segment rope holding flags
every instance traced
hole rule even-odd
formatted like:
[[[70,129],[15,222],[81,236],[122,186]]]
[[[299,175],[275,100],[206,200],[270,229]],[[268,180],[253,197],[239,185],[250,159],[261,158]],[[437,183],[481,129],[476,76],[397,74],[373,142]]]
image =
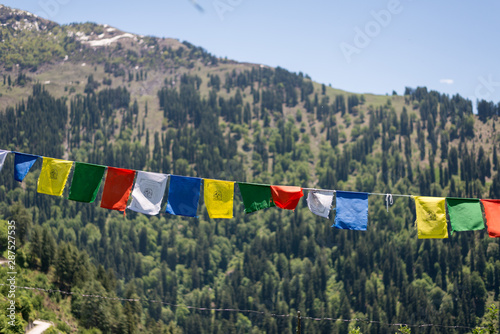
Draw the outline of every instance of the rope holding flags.
[[[418,196],[399,194],[368,193],[272,185],[199,178],[140,171],[58,159],[23,153],[4,150],[0,150],[0,172],[9,153],[14,153],[14,179],[22,182],[38,158],[42,158],[42,166],[37,185],[37,192],[57,196],[62,196],[72,168],[73,175],[69,189],[69,200],[90,203],[94,203],[105,175],[100,207],[125,212],[126,209],[150,215],[159,215],[167,184],[169,184],[168,194],[165,212],[174,215],[197,217],[201,185],[203,181],[203,197],[209,218],[233,218],[235,182],[241,194],[245,213],[250,213],[276,206],[281,209],[294,210],[304,195],[303,191],[308,190],[307,204],[310,211],[317,216],[329,219],[330,211],[335,211],[333,228],[363,231],[368,229],[368,195],[385,196],[386,211],[394,202],[393,197],[411,197],[415,202],[417,235],[419,239],[439,239],[448,238],[448,227],[447,212],[449,216],[450,235],[456,232],[481,230],[485,228],[485,219],[489,237],[500,238],[500,199],[471,199],[463,198]],[[334,199],[336,207],[332,209]]]
[[[392,194],[388,194],[390,193],[386,194],[385,200],[386,206],[386,211],[389,212],[389,206],[392,206],[393,204],[393,198]]]

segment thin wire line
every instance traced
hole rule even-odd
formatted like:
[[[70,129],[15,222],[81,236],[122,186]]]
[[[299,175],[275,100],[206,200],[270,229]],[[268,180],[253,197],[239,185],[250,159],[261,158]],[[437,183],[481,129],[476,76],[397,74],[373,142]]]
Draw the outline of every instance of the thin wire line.
[[[308,188],[302,188],[302,190],[312,191],[325,192],[332,192],[334,193],[341,190],[330,190],[326,189]],[[398,197],[411,197],[414,195],[400,194],[394,194],[390,193],[390,195]],[[366,193],[369,195],[385,196],[389,193]],[[342,191],[345,192],[353,192],[351,191]]]
[[[411,197],[414,195],[400,194],[390,194],[390,195],[398,197]],[[368,193],[370,195],[385,196],[389,193],[381,194],[383,193]]]
[[[304,190],[311,191],[326,192],[331,192],[335,193],[337,191],[335,190],[322,189],[312,188],[301,188]]]
[[[85,294],[55,289],[48,289],[33,287],[14,286],[16,288],[43,291],[49,293],[59,293],[69,295],[77,295],[88,298],[96,298],[119,301],[159,303],[174,307],[183,307],[194,310],[203,311],[226,312],[249,313],[257,314],[267,316],[286,318],[298,318],[298,316],[294,314],[279,314],[254,310],[246,310],[226,308],[210,308],[198,307],[187,305],[170,303],[162,301],[137,298],[131,298],[131,299],[115,297],[109,297],[91,294]],[[486,327],[471,327],[455,325],[457,326],[434,324],[418,324],[396,323],[386,323],[379,321],[357,318],[351,319],[347,319],[323,317],[317,317],[301,316],[301,319],[316,321],[330,321],[335,322],[339,321],[346,322],[363,322],[372,324],[376,324],[388,326],[403,326],[420,328],[423,327],[436,327],[454,329],[460,328],[463,329],[470,329],[479,328],[483,329]],[[0,283],[0,286],[10,286],[12,285]]]

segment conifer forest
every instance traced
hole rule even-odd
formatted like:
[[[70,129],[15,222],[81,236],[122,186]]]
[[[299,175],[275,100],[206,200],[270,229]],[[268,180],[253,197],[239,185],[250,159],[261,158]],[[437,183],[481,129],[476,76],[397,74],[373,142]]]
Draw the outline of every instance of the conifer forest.
[[[211,333],[296,333],[300,314],[302,333],[395,333],[401,328],[395,324],[408,324],[412,333],[471,333],[487,325],[490,305],[498,305],[500,292],[500,239],[489,237],[487,229],[453,233],[444,239],[418,239],[414,198],[394,196],[391,206],[384,196],[370,195],[367,231],[334,229],[335,209],[327,219],[313,214],[306,203],[307,190],[294,211],[273,207],[246,214],[237,185],[234,192],[234,218],[210,219],[201,195],[196,218],[165,214],[167,195],[163,198],[161,214],[151,216],[127,210],[125,214],[99,207],[103,186],[94,204],[68,200],[68,188],[61,197],[37,193],[42,162],[37,160],[22,183],[14,180],[14,154],[9,154],[0,173],[0,257],[8,259],[8,221],[16,221],[16,326],[8,329],[20,334],[36,318],[54,323],[46,333]],[[406,88],[403,95],[355,94],[316,83],[307,74],[216,57],[200,47],[173,39],[148,37],[123,38],[109,45],[94,47],[80,36],[115,35],[92,23],[61,25],[2,6],[0,10],[0,131],[0,149],[114,167],[219,180],[374,193],[489,199],[500,199],[500,180],[498,155],[500,103],[480,100],[474,114],[472,101],[459,95],[450,96],[422,87]],[[0,309],[7,309],[9,286],[0,285]],[[0,311],[0,333],[11,319]],[[0,275],[4,284],[10,268],[1,266]],[[28,28],[36,22],[39,29]]]

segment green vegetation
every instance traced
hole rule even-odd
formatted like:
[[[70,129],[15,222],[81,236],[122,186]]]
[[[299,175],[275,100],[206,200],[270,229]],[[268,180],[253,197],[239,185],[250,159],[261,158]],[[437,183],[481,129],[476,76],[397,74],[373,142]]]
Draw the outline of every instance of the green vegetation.
[[[301,321],[304,333],[388,333],[398,329],[387,324],[462,326],[447,331],[467,334],[479,325],[491,332],[498,323],[492,303],[498,303],[500,288],[500,243],[482,231],[457,233],[445,240],[417,240],[414,226],[414,204],[411,199],[397,198],[387,213],[383,197],[370,197],[368,232],[331,229],[332,221],[312,215],[304,199],[293,213],[272,208],[245,216],[237,190],[234,220],[210,219],[201,203],[198,219],[164,215],[151,217],[128,211],[126,216],[92,205],[36,193],[36,181],[42,165],[38,161],[21,185],[12,180],[13,164],[10,155],[0,175],[0,219],[18,221],[18,247],[19,285],[67,291],[74,295],[19,289],[18,315],[19,331],[34,317],[54,321],[59,332],[109,333],[295,333],[297,317],[274,317],[267,314],[294,315],[299,311],[305,317],[368,321]],[[464,197],[500,197],[496,129],[498,109],[491,107],[479,117],[472,114],[472,102],[459,96],[450,97],[421,87],[406,90],[404,97],[348,94],[313,82],[305,74],[252,65],[238,65],[218,59],[185,41],[176,48],[164,46],[161,39],[146,37],[147,50],[125,42],[91,53],[85,45],[80,59],[95,63],[74,93],[52,94],[49,87],[39,84],[36,75],[4,70],[5,83],[0,87],[13,95],[21,82],[30,93],[0,112],[0,147],[47,156],[141,170],[220,179],[358,191]],[[71,29],[97,33],[102,26],[87,24],[49,28],[62,34]],[[160,79],[160,87],[145,97],[138,87],[151,81]],[[414,333],[438,333],[441,327],[411,327]],[[195,308],[248,310],[257,312],[226,312],[199,310]],[[12,50],[20,52],[19,42],[12,34]],[[4,308],[6,289],[1,287],[0,306]],[[24,30],[28,41],[38,33]],[[401,326],[399,332],[410,333],[409,327]],[[47,61],[41,57],[29,67]],[[5,328],[5,319],[0,317],[0,328]],[[91,294],[110,298],[84,297]]]

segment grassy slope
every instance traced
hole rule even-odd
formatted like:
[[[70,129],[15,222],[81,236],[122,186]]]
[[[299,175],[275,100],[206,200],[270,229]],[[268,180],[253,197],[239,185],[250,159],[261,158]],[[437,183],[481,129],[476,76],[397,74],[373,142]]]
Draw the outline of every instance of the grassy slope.
[[[24,87],[8,87],[0,83],[0,111],[25,99],[31,94],[31,84],[38,82],[45,84],[46,89],[56,97],[69,96],[68,103],[73,95],[82,94],[89,75],[93,75],[95,81],[102,83],[103,79],[108,78],[112,80],[112,88],[125,86],[131,94],[131,101],[137,100],[139,107],[139,124],[144,123],[150,134],[150,143],[155,132],[162,132],[163,113],[160,109],[156,93],[164,84],[165,80],[177,83],[183,74],[197,75],[203,80],[200,90],[201,96],[207,97],[211,88],[207,85],[209,75],[218,74],[221,79],[221,87],[223,86],[226,73],[245,71],[261,65],[229,61],[220,63],[216,66],[207,66],[197,60],[189,70],[186,66],[175,66],[164,68],[139,67],[148,70],[148,80],[127,82],[128,77],[116,77],[104,72],[104,65],[94,59],[89,61],[81,60],[76,61],[70,57],[68,61],[56,60],[51,64],[40,66],[36,72],[26,74],[33,80]],[[293,108],[284,107],[284,119],[295,118],[298,110],[302,111],[305,132],[309,135],[311,141],[310,150],[316,158],[321,144],[326,138],[323,124],[304,112],[303,102]],[[482,145],[487,154],[491,154],[497,136],[491,119],[486,125],[476,119],[475,126],[476,137],[470,141],[471,150]],[[361,128],[367,126],[369,118],[367,111],[369,106],[378,107],[386,104],[389,99],[398,116],[405,104],[404,97],[368,94],[364,94],[366,102],[360,108],[365,114],[365,121],[359,124]],[[90,27],[87,23],[82,25],[64,26],[66,33],[75,33],[83,32],[94,39],[99,34],[104,33],[105,38],[120,35],[124,32],[105,26]],[[124,38],[119,40],[121,50],[131,50],[139,54],[153,47],[150,39],[136,35],[134,39]],[[352,117],[352,124],[348,127],[343,119],[337,113],[337,126],[346,136],[345,142],[341,141],[340,148],[351,141],[351,132],[354,126],[355,117]],[[175,50],[184,45],[175,39],[154,39],[159,48],[170,47]],[[420,162],[415,131],[412,136],[413,152],[413,163],[424,167],[429,162],[425,159]],[[332,104],[336,95],[343,94],[347,98],[351,93],[336,88],[326,87],[326,94]],[[244,103],[253,101],[248,87],[242,92]],[[314,92],[318,94],[319,99],[323,98],[321,84],[313,82]],[[228,94],[222,87],[218,95],[225,97],[233,96],[236,90],[232,89]],[[108,52],[118,52],[118,42],[105,47]],[[241,151],[246,157],[249,169],[251,166],[252,149],[248,152]],[[418,116],[420,112],[407,105],[409,114],[414,113]],[[0,73],[10,75],[14,79],[17,75],[16,68],[11,72]],[[248,132],[249,139],[253,137],[254,129],[250,128]],[[437,152],[436,166],[439,166],[440,152]],[[148,102],[148,116],[145,115],[145,106]],[[238,142],[240,149],[243,145],[243,138]],[[458,139],[449,144],[458,146]],[[137,69],[129,68],[135,76]],[[258,120],[262,128],[264,121]],[[104,47],[96,47],[97,52]],[[313,159],[311,170],[315,168]],[[117,121],[122,118],[117,114]],[[145,135],[141,140],[145,143]],[[273,119],[271,126],[275,125]]]
[[[68,96],[68,107],[70,98],[77,94],[82,94],[89,75],[93,75],[95,81],[101,82],[105,78],[112,78],[112,88],[124,86],[131,92],[131,101],[137,100],[139,104],[139,123],[143,121],[151,136],[156,132],[162,132],[163,113],[160,109],[156,93],[164,84],[164,80],[178,80],[183,73],[199,76],[203,81],[199,91],[202,96],[207,97],[210,89],[208,85],[208,75],[217,74],[221,77],[221,86],[223,86],[226,73],[231,73],[234,69],[238,72],[251,69],[255,65],[234,63],[221,64],[217,67],[207,66],[199,63],[191,70],[182,67],[174,70],[148,70],[148,81],[134,81],[129,82],[122,77],[116,78],[109,74],[104,72],[104,66],[99,64],[95,65],[79,62],[66,61],[41,67],[37,72],[27,74],[33,80],[24,87],[8,87],[0,84],[0,92],[3,96],[0,100],[0,110],[24,100],[31,94],[31,84],[35,82],[43,83],[48,91],[56,97]],[[284,107],[284,118],[295,117],[298,109],[302,111],[303,121],[306,125],[306,132],[312,141],[311,150],[315,157],[318,155],[321,142],[326,138],[326,134],[321,123],[305,113],[303,103],[293,108]],[[476,137],[470,141],[471,148],[482,145],[486,153],[491,154],[493,145],[497,140],[497,134],[493,126],[494,120],[490,120],[485,124],[476,119],[475,126]],[[366,102],[359,108],[365,112],[365,120],[360,126],[367,126],[369,118],[366,111],[370,105],[376,107],[386,104],[389,99],[398,116],[405,104],[403,96],[393,96],[364,94]],[[416,131],[412,134],[413,158],[414,165],[420,163],[423,168],[427,164],[427,158],[420,162],[416,136]],[[346,143],[350,143],[350,136],[354,123],[347,127],[344,120],[337,114],[337,124],[347,137]],[[336,95],[343,94],[347,98],[351,93],[326,86],[326,94],[332,103]],[[242,92],[244,103],[248,102],[253,103],[249,87]],[[235,92],[234,88],[229,94],[222,87],[219,94],[224,97],[233,96]],[[313,82],[315,91],[321,99],[321,85]],[[419,111],[406,106],[410,114],[415,113],[419,116]],[[247,162],[251,161],[252,151],[246,152]],[[145,117],[145,104],[147,100],[149,114]],[[254,130],[249,128],[248,136],[252,138]],[[456,147],[460,141],[456,140],[449,144]],[[313,136],[310,130],[315,127],[317,135]],[[75,93],[69,93],[71,86],[75,89]],[[239,149],[243,144],[243,138],[239,143]],[[263,121],[259,120],[261,127],[263,127]],[[142,142],[146,141],[143,135]],[[315,166],[311,165],[312,171]],[[437,157],[441,156],[439,151]]]

